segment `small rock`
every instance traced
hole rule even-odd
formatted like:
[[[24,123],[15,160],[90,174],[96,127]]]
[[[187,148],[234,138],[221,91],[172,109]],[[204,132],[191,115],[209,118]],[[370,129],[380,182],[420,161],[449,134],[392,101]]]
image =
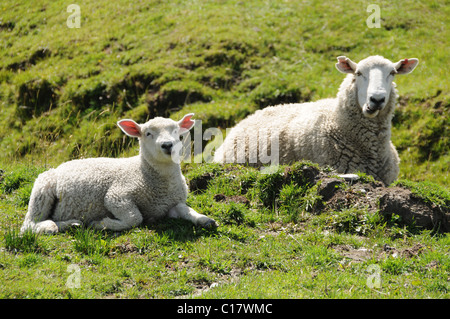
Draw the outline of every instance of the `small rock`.
[[[357,181],[359,180],[359,176],[355,174],[343,174],[338,176],[342,178],[347,182],[352,182],[352,183]]]

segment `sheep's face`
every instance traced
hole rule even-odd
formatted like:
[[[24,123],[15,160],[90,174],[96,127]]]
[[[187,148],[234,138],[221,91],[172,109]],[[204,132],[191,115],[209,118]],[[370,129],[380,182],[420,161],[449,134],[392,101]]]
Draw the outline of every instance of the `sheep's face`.
[[[139,125],[132,120],[122,120],[118,122],[118,126],[122,129],[124,133],[130,136],[139,138],[142,155],[148,160],[154,162],[174,162],[179,163],[180,159],[179,153],[181,146],[180,135],[181,135],[189,131],[193,126],[195,122],[191,118],[194,114],[191,113],[183,117],[183,119],[177,122],[169,119],[158,117],[151,120],[144,124]]]
[[[354,75],[357,89],[357,102],[361,109],[364,116],[368,118],[375,118],[386,105],[390,97],[393,85],[393,79],[396,74],[406,74],[412,72],[418,63],[418,59],[404,59],[394,63],[380,56],[371,56],[361,61],[357,64],[344,56],[340,56],[336,65],[337,69],[344,73],[349,73]]]

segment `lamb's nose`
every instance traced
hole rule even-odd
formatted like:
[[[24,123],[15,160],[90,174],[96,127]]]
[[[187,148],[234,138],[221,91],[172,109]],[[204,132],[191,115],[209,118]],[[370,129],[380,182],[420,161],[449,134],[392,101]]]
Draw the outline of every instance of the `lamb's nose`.
[[[171,142],[164,142],[161,144],[161,148],[168,154],[170,154],[172,151],[173,143]]]

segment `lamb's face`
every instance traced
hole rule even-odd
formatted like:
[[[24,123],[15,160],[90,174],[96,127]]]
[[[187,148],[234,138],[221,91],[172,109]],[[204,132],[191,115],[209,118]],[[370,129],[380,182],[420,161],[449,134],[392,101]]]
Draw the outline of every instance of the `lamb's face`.
[[[354,74],[358,96],[358,104],[361,108],[363,115],[368,118],[375,118],[386,105],[390,97],[393,85],[393,79],[396,74],[406,74],[412,72],[418,63],[418,59],[404,59],[394,63],[380,56],[371,56],[361,61],[357,64],[345,57],[338,57],[337,69],[342,72]]]
[[[141,133],[140,142],[142,150],[145,150],[145,154],[152,154],[153,160],[156,160],[160,162],[171,161],[172,159],[172,153],[175,147],[180,141],[179,127],[176,121],[163,118],[156,118],[146,123],[141,126]]]
[[[118,122],[119,127],[128,135],[134,137],[139,137],[142,155],[149,161],[156,162],[174,162],[178,163],[180,159],[179,152],[181,146],[180,135],[185,133],[192,128],[195,122],[190,118],[194,115],[192,113],[185,116],[181,121],[177,122],[170,119],[158,117],[151,120],[144,124],[140,125],[131,120],[122,120]]]

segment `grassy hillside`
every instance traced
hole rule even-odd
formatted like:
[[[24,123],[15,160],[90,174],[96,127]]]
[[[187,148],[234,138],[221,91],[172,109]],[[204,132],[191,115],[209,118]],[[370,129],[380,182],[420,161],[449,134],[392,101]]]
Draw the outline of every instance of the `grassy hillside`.
[[[373,54],[380,54],[394,61],[407,57],[418,57],[421,62],[413,74],[396,79],[401,97],[393,132],[393,141],[398,146],[402,159],[401,176],[414,180],[430,180],[448,185],[449,139],[449,83],[448,79],[449,21],[449,6],[442,2],[418,1],[381,2],[381,28],[368,28],[365,21],[371,13],[366,12],[368,1],[331,5],[327,2],[271,1],[150,1],[142,3],[133,1],[80,1],[81,27],[69,29],[65,23],[69,15],[64,1],[35,1],[31,7],[27,1],[10,1],[2,4],[0,20],[0,148],[2,161],[29,159],[54,165],[72,158],[103,155],[114,156],[136,152],[135,144],[126,139],[115,125],[117,119],[127,117],[142,121],[157,115],[177,117],[193,110],[205,129],[212,126],[231,127],[235,122],[256,109],[277,103],[307,101],[334,96],[343,77],[334,67],[336,55],[347,55],[357,61]]]
[[[334,202],[327,202],[319,190],[321,182],[309,184],[300,173],[304,166],[319,170],[308,162],[280,168],[272,174],[263,174],[252,168],[206,164],[183,164],[183,170],[192,190],[187,202],[195,209],[216,219],[221,226],[215,231],[196,228],[187,222],[170,220],[120,233],[96,232],[89,229],[79,229],[53,236],[18,235],[17,230],[25,215],[33,182],[39,173],[70,159],[94,156],[127,156],[137,154],[136,141],[126,137],[115,124],[119,118],[133,118],[140,123],[158,115],[179,118],[186,113],[195,112],[204,129],[211,127],[227,128],[257,109],[273,104],[316,100],[335,96],[343,77],[334,67],[337,55],[346,55],[356,61],[377,53],[395,61],[404,58],[418,57],[421,63],[412,74],[395,78],[400,96],[393,124],[392,139],[401,156],[400,180],[396,186],[411,190],[413,200],[424,201],[430,209],[448,214],[450,203],[449,185],[450,139],[449,41],[450,7],[448,1],[380,1],[381,28],[367,28],[369,1],[330,2],[326,1],[122,1],[77,1],[81,11],[81,28],[67,28],[67,1],[8,1],[0,5],[0,298],[149,298],[199,297],[213,298],[449,298],[449,234],[439,233],[439,222],[429,230],[405,221],[394,211],[385,216],[377,199],[361,201],[372,197],[370,177],[362,176],[363,184],[338,186],[343,196]],[[80,274],[80,288],[73,285]],[[329,171],[321,169],[323,175],[331,178]]]

